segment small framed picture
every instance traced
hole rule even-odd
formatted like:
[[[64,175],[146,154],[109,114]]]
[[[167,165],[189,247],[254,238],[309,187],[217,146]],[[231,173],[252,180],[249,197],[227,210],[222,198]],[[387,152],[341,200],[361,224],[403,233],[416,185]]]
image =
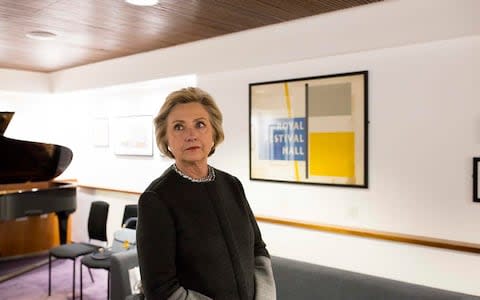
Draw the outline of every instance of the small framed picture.
[[[473,201],[476,202],[480,202],[480,190],[479,192],[480,182],[479,172],[480,166],[480,157],[474,157],[473,160]]]
[[[137,116],[123,116],[114,118],[112,124],[112,137],[114,152],[117,155],[149,156],[153,156],[153,126],[152,122],[153,118],[151,115],[139,115]]]

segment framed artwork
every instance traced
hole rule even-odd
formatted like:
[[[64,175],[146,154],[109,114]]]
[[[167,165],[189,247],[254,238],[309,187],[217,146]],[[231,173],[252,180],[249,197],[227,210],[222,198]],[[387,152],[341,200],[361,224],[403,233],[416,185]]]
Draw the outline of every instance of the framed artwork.
[[[112,140],[113,150],[116,155],[153,156],[153,117],[150,115],[141,115],[137,116],[125,116],[112,118]]]
[[[480,190],[479,192],[480,182],[479,172],[480,166],[480,157],[474,157],[473,160],[473,201],[476,202],[480,202]]]
[[[255,83],[249,84],[250,144],[250,179],[258,180],[368,188],[368,71],[355,72],[314,77]]]

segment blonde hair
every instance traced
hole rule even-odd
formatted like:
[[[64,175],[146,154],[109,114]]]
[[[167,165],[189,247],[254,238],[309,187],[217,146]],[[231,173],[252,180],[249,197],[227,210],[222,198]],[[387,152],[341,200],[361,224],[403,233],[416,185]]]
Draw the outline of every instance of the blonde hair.
[[[214,144],[208,156],[210,156],[214,153],[216,148],[224,139],[224,133],[222,125],[223,117],[221,112],[215,102],[212,96],[202,89],[195,87],[188,87],[173,92],[168,95],[158,114],[154,119],[154,123],[156,140],[157,145],[161,153],[171,158],[174,158],[173,154],[168,150],[167,127],[167,119],[170,113],[176,105],[180,104],[195,103],[201,104],[207,111],[209,115],[210,122],[213,128],[213,140]]]

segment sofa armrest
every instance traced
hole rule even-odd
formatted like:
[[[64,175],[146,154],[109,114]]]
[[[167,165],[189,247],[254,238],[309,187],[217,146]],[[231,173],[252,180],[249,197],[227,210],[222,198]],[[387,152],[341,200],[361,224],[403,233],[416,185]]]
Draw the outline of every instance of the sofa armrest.
[[[130,284],[129,271],[131,269],[138,266],[138,259],[136,250],[131,250],[127,251],[119,252],[113,254],[111,258],[111,299],[114,300],[125,300],[127,296],[131,295],[132,293]]]

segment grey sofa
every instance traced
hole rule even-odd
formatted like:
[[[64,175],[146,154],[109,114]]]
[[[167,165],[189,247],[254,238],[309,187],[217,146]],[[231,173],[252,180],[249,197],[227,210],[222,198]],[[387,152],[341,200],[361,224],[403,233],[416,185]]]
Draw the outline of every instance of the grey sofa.
[[[271,257],[276,284],[278,300],[389,300],[480,300],[480,297],[408,283],[353,272],[336,269],[279,257]],[[131,297],[128,270],[138,265],[136,251],[128,251],[112,255],[111,276],[111,300],[124,300],[130,295],[129,299],[141,299],[141,296]]]

